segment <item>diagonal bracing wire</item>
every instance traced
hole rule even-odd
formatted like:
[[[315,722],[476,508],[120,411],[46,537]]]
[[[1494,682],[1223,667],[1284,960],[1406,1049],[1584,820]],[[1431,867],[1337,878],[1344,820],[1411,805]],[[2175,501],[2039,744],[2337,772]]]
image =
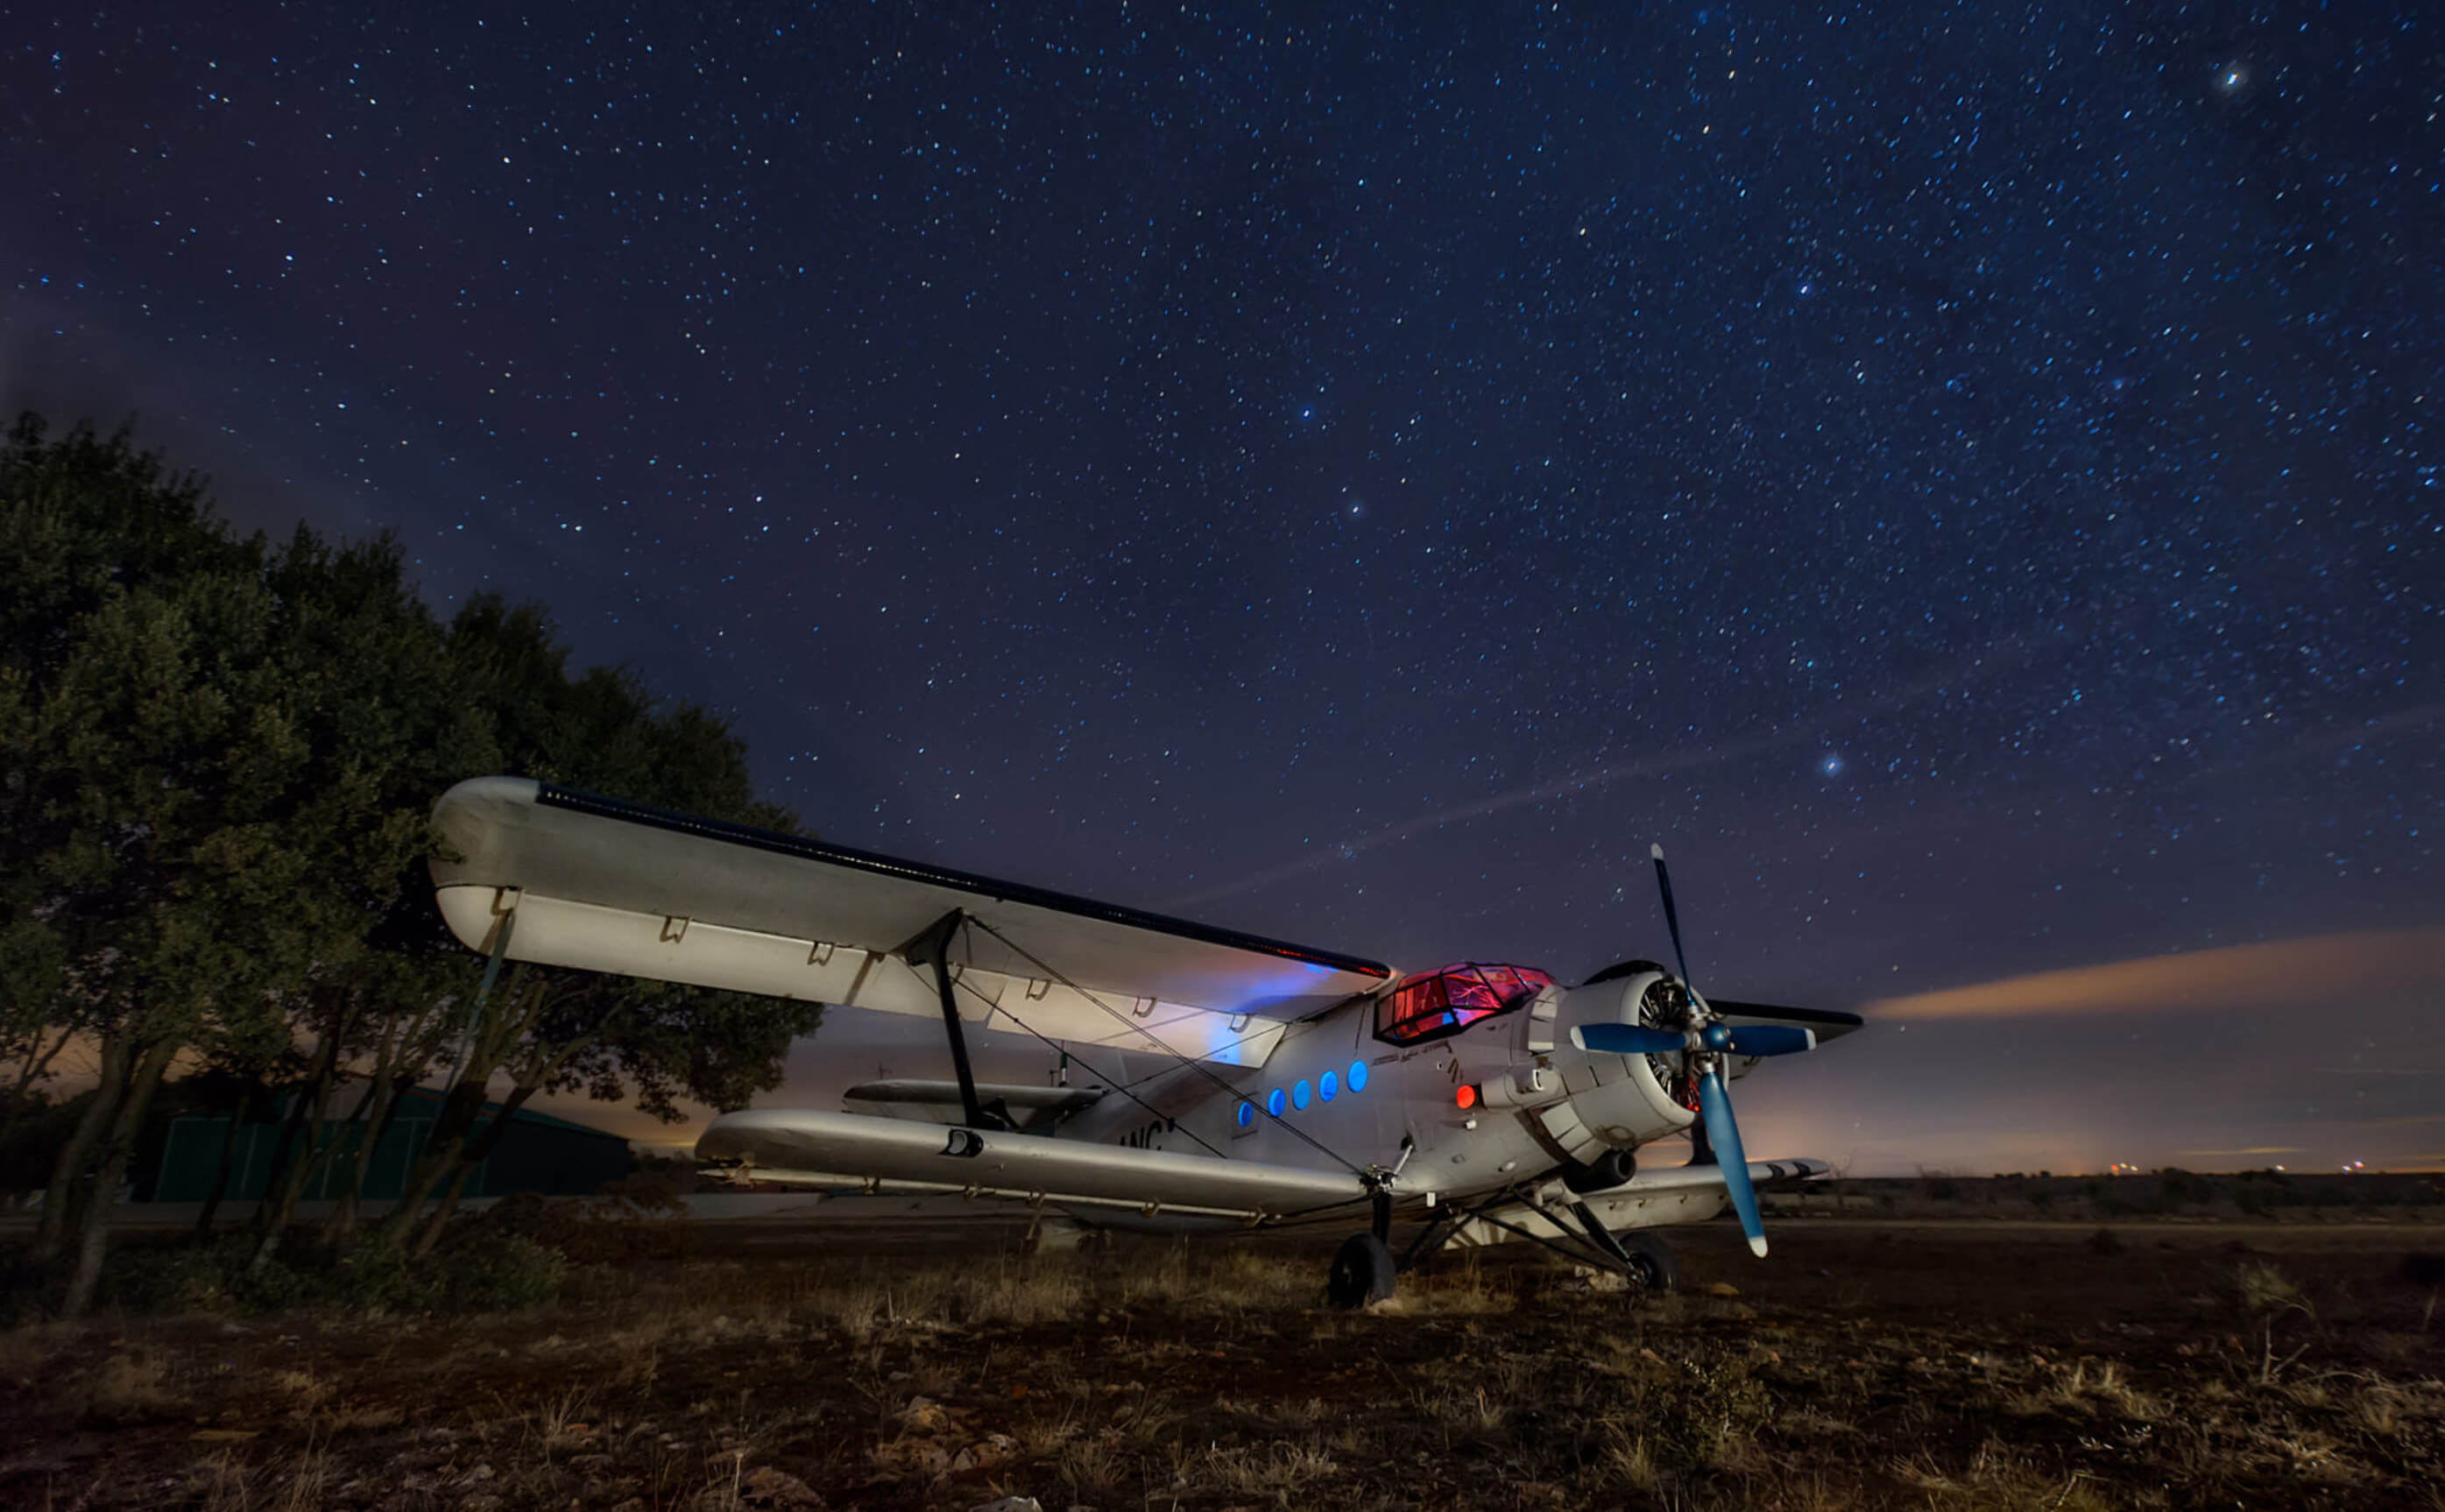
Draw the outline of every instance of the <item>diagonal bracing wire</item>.
[[[954,988],[963,988],[974,998],[998,1011],[1040,1043],[1064,1055],[1087,1070],[1090,1073],[1103,1078],[1108,1090],[1115,1091],[1151,1114],[1164,1120],[1168,1128],[1186,1136],[1218,1159],[1231,1159],[1226,1151],[1218,1148],[1136,1095],[1117,1078],[1107,1075],[1072,1044],[1052,1039],[1017,1017],[999,1004],[984,998],[983,993],[956,980]],[[1278,1213],[1261,1213],[1258,1215],[1266,1223],[1294,1223],[1330,1212],[1338,1211],[1367,1199],[1363,1192],[1343,1201]]]
[[[1022,1030],[1041,1043],[1066,1055],[1101,1079],[1109,1090],[1116,1092],[1173,1129],[1185,1135],[1218,1159],[1230,1158],[1191,1130],[1179,1128],[1176,1122],[1133,1092],[1120,1078],[1110,1076],[1072,1047],[1046,1036],[961,980],[955,980],[955,988],[965,990],[972,997],[1001,1012]]]
[[[964,921],[988,934],[1062,985],[1089,1000],[1129,1031],[1148,1040],[1236,1100],[1245,1100],[1240,1091],[1196,1059],[1180,1052],[1094,993],[1083,987],[987,924],[971,916]],[[1250,1103],[1274,1123],[1364,1181],[1368,1179],[1368,1168],[1351,1161],[1294,1124],[1254,1102]]]

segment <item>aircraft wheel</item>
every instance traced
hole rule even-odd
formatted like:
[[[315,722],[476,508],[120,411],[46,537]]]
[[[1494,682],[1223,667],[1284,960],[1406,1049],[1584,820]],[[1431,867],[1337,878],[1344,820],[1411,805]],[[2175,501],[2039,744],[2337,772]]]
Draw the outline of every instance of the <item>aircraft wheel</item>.
[[[1677,1263],[1672,1250],[1663,1239],[1650,1230],[1632,1229],[1616,1236],[1630,1256],[1632,1283],[1649,1293],[1670,1293],[1677,1288]]]
[[[1394,1289],[1396,1266],[1390,1245],[1371,1233],[1352,1235],[1337,1251],[1328,1277],[1327,1296],[1331,1306],[1351,1311],[1390,1297]]]

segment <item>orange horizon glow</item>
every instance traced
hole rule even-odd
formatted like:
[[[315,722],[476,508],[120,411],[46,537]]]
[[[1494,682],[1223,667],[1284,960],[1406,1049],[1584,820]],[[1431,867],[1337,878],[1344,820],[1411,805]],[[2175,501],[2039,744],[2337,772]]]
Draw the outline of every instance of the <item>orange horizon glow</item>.
[[[2217,948],[2044,972],[1876,1000],[1861,1010],[1872,1019],[1952,1018],[2272,1006],[2300,1001],[2305,990],[2328,999],[2385,987],[2430,985],[2445,999],[2445,927],[2349,933]]]

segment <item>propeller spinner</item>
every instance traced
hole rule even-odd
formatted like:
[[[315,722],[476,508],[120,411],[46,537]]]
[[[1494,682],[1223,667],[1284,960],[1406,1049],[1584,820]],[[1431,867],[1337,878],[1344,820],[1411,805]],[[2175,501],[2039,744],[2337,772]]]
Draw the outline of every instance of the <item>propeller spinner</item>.
[[[1681,1054],[1695,1073],[1704,1132],[1717,1153],[1729,1197],[1752,1252],[1761,1257],[1768,1253],[1761,1218],[1723,1073],[1727,1055],[1770,1056],[1814,1050],[1817,1036],[1809,1029],[1784,1025],[1729,1025],[1689,986],[1686,956],[1662,846],[1651,849],[1668,927],[1689,1004],[1686,1029],[1676,1031],[1633,1024],[1598,1023],[1575,1027],[1570,1037],[1579,1049],[1605,1054],[1646,1055]]]

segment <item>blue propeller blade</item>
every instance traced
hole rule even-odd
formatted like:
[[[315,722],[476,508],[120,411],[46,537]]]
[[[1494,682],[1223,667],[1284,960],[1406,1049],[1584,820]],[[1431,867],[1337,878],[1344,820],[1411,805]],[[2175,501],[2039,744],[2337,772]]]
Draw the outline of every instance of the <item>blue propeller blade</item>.
[[[1772,1056],[1811,1051],[1817,1047],[1814,1032],[1804,1028],[1777,1025],[1750,1025],[1731,1028],[1727,1047],[1731,1054],[1743,1056]]]
[[[1726,1093],[1718,1075],[1710,1069],[1698,1079],[1704,1124],[1719,1160],[1729,1196],[1751,1251],[1762,1258],[1768,1250],[1753,1188],[1747,1173],[1747,1164]]]
[[[1574,1028],[1571,1038],[1578,1048],[1592,1052],[1625,1055],[1664,1054],[1677,1053],[1685,1049],[1685,1037],[1681,1033],[1641,1026],[1614,1023],[1596,1023]]]

